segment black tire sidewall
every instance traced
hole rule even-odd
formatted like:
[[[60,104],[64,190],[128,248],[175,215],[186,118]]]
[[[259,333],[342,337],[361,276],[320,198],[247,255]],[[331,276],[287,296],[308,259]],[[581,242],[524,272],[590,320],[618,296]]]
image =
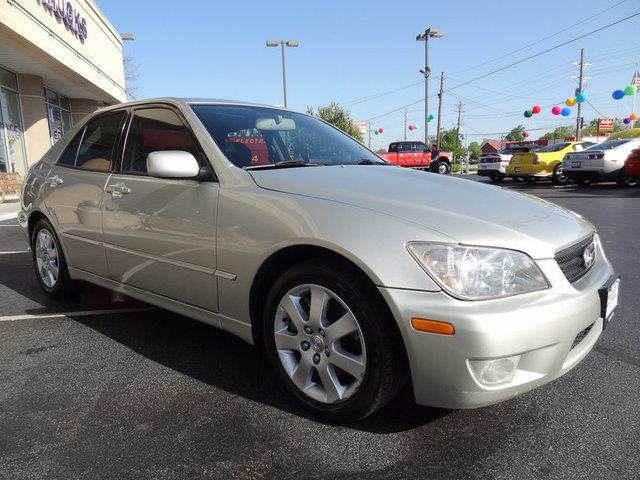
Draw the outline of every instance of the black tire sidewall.
[[[564,176],[565,180],[563,180],[563,181],[559,179],[558,170],[562,168],[562,164],[558,164],[554,169],[552,176],[552,182],[557,185],[563,185],[569,183],[569,179],[565,174]]]
[[[387,402],[380,402],[380,384],[386,362],[393,361],[397,364],[398,352],[389,351],[389,338],[385,342],[384,334],[394,336],[385,323],[394,320],[382,314],[386,308],[380,308],[378,299],[372,298],[368,288],[362,289],[362,280],[347,269],[342,269],[337,265],[309,262],[294,266],[278,279],[273,285],[267,298],[263,315],[262,342],[268,358],[283,380],[288,390],[307,406],[319,414],[331,420],[346,421],[354,421],[365,417]],[[357,320],[363,335],[366,351],[366,366],[364,378],[357,391],[348,399],[328,404],[314,400],[302,393],[289,377],[278,356],[273,335],[273,325],[278,304],[284,295],[293,288],[304,284],[315,284],[327,288],[339,296],[351,310]],[[397,350],[404,347],[396,344]]]

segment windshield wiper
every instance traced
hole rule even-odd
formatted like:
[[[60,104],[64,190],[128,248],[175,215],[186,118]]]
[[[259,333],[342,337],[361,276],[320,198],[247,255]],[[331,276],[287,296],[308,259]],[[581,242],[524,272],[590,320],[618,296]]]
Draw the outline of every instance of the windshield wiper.
[[[297,160],[285,160],[271,164],[261,165],[249,167],[245,167],[245,169],[266,169],[289,168],[304,167],[323,166],[323,164],[318,163],[314,163]]]

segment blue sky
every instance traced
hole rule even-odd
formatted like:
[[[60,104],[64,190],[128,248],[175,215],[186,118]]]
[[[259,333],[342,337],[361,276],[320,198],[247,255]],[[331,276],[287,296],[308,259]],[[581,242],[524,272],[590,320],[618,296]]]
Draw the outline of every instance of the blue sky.
[[[288,102],[291,109],[302,110],[335,101],[347,105],[354,119],[363,121],[420,100],[424,96],[419,71],[423,62],[423,43],[415,41],[415,36],[427,26],[438,26],[446,35],[430,42],[431,93],[436,93],[438,75],[444,70],[446,89],[640,11],[640,0],[609,0],[505,2],[501,1],[412,2],[382,1],[256,1],[228,2],[195,0],[179,2],[97,0],[102,9],[120,32],[132,32],[137,40],[125,43],[125,51],[134,58],[140,72],[138,97],[175,96],[197,96],[246,100],[270,104],[282,104],[282,92],[279,49],[265,47],[265,39],[299,39],[301,47],[287,49]],[[631,100],[613,101],[610,93],[629,84],[636,62],[640,62],[640,16],[531,60],[445,94],[442,119],[444,127],[454,126],[457,116],[453,106],[461,100],[464,105],[463,128],[467,141],[494,137],[521,122],[534,138],[555,126],[575,122],[575,110],[568,119],[552,116],[546,106],[542,114],[526,120],[521,112],[537,103],[544,106],[563,102],[575,90],[577,67],[570,64],[578,60],[580,47],[585,48],[585,60],[593,64],[585,70],[590,79],[584,89],[594,107],[586,105],[584,115],[586,121],[601,115],[623,117],[632,112]],[[403,110],[374,119],[371,126],[384,128],[384,134],[375,138],[371,146],[377,148],[403,136]],[[423,124],[423,102],[408,107],[409,122]],[[353,101],[403,87],[408,87],[358,104]],[[430,99],[430,112],[437,114],[436,98]],[[431,122],[430,131],[435,131],[435,122]],[[534,43],[521,51],[505,55]]]

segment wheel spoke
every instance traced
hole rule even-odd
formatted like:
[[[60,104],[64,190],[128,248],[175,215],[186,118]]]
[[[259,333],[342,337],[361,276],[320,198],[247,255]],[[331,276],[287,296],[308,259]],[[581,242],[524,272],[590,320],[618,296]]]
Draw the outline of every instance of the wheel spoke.
[[[301,332],[306,321],[304,317],[305,315],[304,311],[303,311],[299,301],[299,297],[291,295],[286,295],[282,300],[280,304],[281,308],[283,308],[291,320],[298,331]]]
[[[326,316],[327,307],[330,297],[324,289],[316,286],[310,287],[311,301],[310,307],[309,322],[312,328],[317,329],[323,326]]]
[[[274,336],[275,340],[275,344],[278,350],[299,350],[300,346],[300,341],[298,335],[294,335],[290,333],[285,329],[278,332],[275,332]]]
[[[329,403],[333,402],[342,398],[342,395],[345,389],[339,382],[333,370],[327,364],[323,367],[317,369],[318,374],[326,395],[326,401]]]
[[[311,382],[312,370],[312,366],[304,356],[303,356],[300,362],[291,376],[292,381],[302,390],[308,388]]]
[[[365,366],[363,362],[359,357],[347,352],[343,350],[333,350],[329,358],[329,362],[351,375],[359,381],[363,378],[365,370]]]
[[[343,337],[344,337],[357,331],[355,320],[351,312],[347,312],[342,317],[325,329],[326,338],[328,343],[331,344]]]

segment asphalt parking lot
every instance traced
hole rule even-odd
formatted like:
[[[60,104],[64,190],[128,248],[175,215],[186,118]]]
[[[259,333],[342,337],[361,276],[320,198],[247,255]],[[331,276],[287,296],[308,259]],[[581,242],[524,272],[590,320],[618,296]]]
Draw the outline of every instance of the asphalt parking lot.
[[[0,479],[276,478],[281,479],[348,478],[627,479],[640,479],[640,343],[640,190],[621,190],[612,184],[589,187],[513,184],[508,179],[501,186],[535,195],[569,208],[595,222],[610,259],[623,277],[620,304],[616,317],[585,361],[558,381],[499,405],[475,410],[453,411],[419,407],[406,395],[375,416],[359,424],[344,426],[322,423],[308,416],[285,392],[257,350],[230,335],[194,321],[126,299],[94,287],[85,287],[74,300],[54,301],[42,294],[34,277],[22,233],[15,220],[0,222],[0,365]],[[464,181],[482,181],[474,175]]]

